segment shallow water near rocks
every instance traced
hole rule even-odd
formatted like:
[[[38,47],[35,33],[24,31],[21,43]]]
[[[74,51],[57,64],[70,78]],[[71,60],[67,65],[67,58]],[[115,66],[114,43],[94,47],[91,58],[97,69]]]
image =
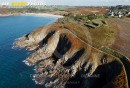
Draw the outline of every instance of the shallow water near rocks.
[[[58,19],[56,18],[43,17],[25,16],[12,16],[8,17],[0,17],[0,88],[43,88],[43,86],[36,85],[34,81],[32,81],[31,76],[33,73],[32,67],[29,67],[25,65],[22,61],[27,57],[29,53],[27,51],[23,50],[16,49],[12,49],[12,45],[15,39],[22,36],[22,35],[26,34],[39,27],[45,25],[55,22]]]

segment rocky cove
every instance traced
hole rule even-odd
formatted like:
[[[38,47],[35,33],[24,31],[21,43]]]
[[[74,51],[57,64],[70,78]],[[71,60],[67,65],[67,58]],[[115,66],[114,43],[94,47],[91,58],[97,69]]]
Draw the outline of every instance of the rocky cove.
[[[126,71],[122,62],[117,58],[96,48],[84,41],[76,35],[75,34],[72,30],[62,26],[64,25],[58,22],[55,22],[55,23],[35,29],[30,33],[23,36],[15,40],[14,47],[17,48],[23,48],[31,52],[30,56],[27,57],[23,62],[29,66],[34,66],[35,73],[33,76],[33,80],[38,84],[42,85],[47,88],[128,88],[128,81]],[[98,75],[99,76],[91,77],[94,75]],[[86,77],[82,76],[84,75],[89,75]]]

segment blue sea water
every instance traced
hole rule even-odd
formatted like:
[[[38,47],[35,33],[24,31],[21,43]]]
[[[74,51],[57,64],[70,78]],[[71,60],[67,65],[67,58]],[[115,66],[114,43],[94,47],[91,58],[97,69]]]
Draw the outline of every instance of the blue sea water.
[[[44,17],[24,16],[11,16],[9,17],[0,17],[0,88],[43,88],[42,86],[38,85],[37,85],[33,82],[31,78],[31,74],[33,74],[33,70],[32,67],[29,67],[25,65],[22,61],[23,60],[28,56],[28,52],[24,50],[12,49],[12,45],[15,39],[22,36],[24,34],[26,34],[30,32],[34,29],[44,25],[46,25],[54,22],[58,19],[54,18]]]

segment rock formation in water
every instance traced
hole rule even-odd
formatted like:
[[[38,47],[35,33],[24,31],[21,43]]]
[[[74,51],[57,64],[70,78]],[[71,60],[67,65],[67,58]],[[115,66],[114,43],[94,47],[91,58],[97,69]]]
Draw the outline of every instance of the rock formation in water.
[[[83,41],[72,32],[69,29],[61,27],[63,25],[56,23],[54,23],[54,24],[38,28],[30,33],[25,35],[22,37],[17,39],[15,43],[14,42],[14,47],[24,48],[29,51],[33,51],[32,52],[29,57],[28,56],[26,60],[23,61],[29,66],[35,66],[34,71],[35,69],[35,74],[33,75],[33,79],[36,83],[44,86],[47,88],[128,88],[128,84],[127,75],[123,64],[120,60],[113,56],[106,53],[95,48]]]

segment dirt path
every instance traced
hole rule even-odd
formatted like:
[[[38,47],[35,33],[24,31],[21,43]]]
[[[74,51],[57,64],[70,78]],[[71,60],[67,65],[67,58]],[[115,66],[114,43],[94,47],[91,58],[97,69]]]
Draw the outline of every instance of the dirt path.
[[[117,38],[116,39],[115,43],[112,47],[112,49],[113,49],[121,53],[129,58],[130,58],[130,19],[109,19],[109,21],[116,23],[119,28],[119,33],[117,34],[119,34]]]

